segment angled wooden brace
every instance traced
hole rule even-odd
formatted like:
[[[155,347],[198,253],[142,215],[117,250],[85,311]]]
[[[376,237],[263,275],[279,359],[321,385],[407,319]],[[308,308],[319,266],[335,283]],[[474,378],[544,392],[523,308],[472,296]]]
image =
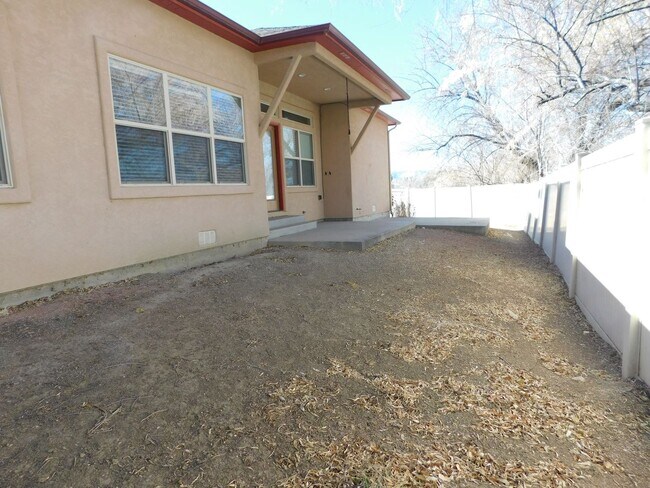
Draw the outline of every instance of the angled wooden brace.
[[[300,61],[302,59],[302,55],[298,54],[292,60],[287,70],[281,83],[276,92],[275,96],[266,113],[259,125],[259,133],[261,137],[267,129],[273,116],[277,110],[284,95],[296,71]]]
[[[379,105],[374,105],[373,109],[361,130],[351,147],[351,153],[353,153],[364,134],[371,122],[374,117],[379,109]]]

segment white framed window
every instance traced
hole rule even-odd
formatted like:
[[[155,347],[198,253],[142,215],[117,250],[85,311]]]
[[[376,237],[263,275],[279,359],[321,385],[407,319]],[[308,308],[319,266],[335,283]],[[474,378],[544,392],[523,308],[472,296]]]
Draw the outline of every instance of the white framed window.
[[[110,82],[119,167],[120,183],[124,185],[162,184],[177,185],[206,184],[246,184],[246,177],[243,99],[239,96],[214,87],[111,55],[109,59]]]
[[[11,187],[12,185],[9,161],[6,133],[4,122],[4,116],[2,108],[2,101],[0,97],[0,187]]]
[[[315,170],[313,148],[313,138],[311,133],[287,127],[283,127],[283,142],[286,186],[315,186]]]

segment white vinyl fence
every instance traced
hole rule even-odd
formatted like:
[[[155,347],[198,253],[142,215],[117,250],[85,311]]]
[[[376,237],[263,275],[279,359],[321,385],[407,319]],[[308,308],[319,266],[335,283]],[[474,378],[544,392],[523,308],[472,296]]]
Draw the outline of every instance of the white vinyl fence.
[[[527,219],[526,231],[536,244],[540,245],[551,261],[558,267],[568,286],[570,296],[574,297],[593,328],[622,355],[623,377],[638,376],[650,385],[650,234],[650,178],[648,174],[648,162],[650,158],[650,117],[637,122],[635,133],[593,153],[577,156],[574,164],[551,175],[539,182],[536,202]]]
[[[505,185],[495,185],[460,187],[413,189],[393,189],[393,197],[396,202],[410,203],[414,209],[414,217],[453,217],[490,218],[490,227],[499,229],[520,230],[526,228],[528,210],[537,198],[537,184],[507,184]]]

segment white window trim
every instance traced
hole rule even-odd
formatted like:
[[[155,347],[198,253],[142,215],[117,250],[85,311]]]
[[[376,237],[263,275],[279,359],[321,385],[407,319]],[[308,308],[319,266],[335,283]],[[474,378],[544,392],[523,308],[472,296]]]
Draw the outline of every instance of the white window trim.
[[[288,126],[283,126],[283,130],[286,128],[298,132],[298,156],[296,157],[287,156],[283,154],[283,160],[289,159],[298,161],[299,177],[300,181],[300,185],[289,185],[286,181],[286,167],[285,170],[285,185],[289,188],[317,188],[316,177],[316,165],[315,158],[310,158],[302,157],[302,151],[300,137],[300,133],[304,133],[310,135],[312,140],[312,153],[315,153],[314,142],[314,136],[312,132],[302,130]],[[304,185],[302,175],[302,161],[312,161],[314,177],[314,185]]]
[[[2,103],[2,99],[0,96],[0,142],[4,164],[4,170],[7,178],[7,182],[5,183],[0,182],[0,189],[9,188],[13,188],[13,184],[11,168],[11,162],[9,157],[8,142],[4,120],[4,115]]]
[[[118,55],[107,54],[108,85],[110,93],[113,128],[113,134],[117,125],[153,130],[165,133],[167,160],[167,172],[170,182],[142,183],[122,183],[116,135],[114,140],[117,157],[117,172],[121,187],[154,187],[229,186],[249,186],[249,172],[246,154],[246,135],[245,104],[243,95],[157,68]],[[117,60],[159,73],[162,75],[166,122],[167,126],[161,126],[119,119],[115,119],[115,108],[112,94],[111,59]],[[173,129],[171,122],[171,108],[169,100],[169,76],[174,78],[201,86],[206,89],[209,114],[209,134],[200,132],[182,129]],[[201,137],[209,140],[210,152],[210,182],[180,183],[176,181],[173,142],[172,138],[174,133]],[[239,98],[241,102],[243,137],[239,138],[217,135],[214,129],[212,99],[211,89]],[[244,182],[228,183],[220,183],[217,178],[216,158],[214,139],[240,143],[243,145],[242,152],[242,162],[244,177]]]

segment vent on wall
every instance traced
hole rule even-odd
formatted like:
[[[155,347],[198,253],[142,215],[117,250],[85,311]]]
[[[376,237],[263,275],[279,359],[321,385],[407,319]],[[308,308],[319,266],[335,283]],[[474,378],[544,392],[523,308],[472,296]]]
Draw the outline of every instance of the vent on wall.
[[[216,230],[210,230],[208,231],[203,231],[199,232],[198,236],[199,242],[199,246],[202,247],[214,244],[216,243]]]
[[[260,104],[260,108],[261,112],[265,113],[269,111],[270,105],[264,102],[261,102]]]

